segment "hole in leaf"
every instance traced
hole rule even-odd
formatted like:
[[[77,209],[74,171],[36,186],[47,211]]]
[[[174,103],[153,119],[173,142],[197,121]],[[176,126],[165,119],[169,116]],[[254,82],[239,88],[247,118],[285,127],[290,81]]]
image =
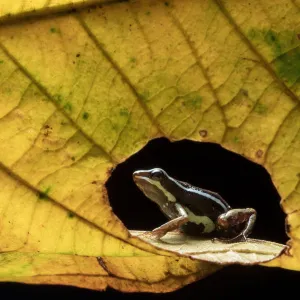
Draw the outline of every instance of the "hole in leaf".
[[[158,167],[163,169],[172,177],[199,187],[219,193],[228,203],[233,208],[244,208],[249,207],[257,210],[257,219],[252,233],[249,237],[285,243],[288,238],[285,232],[285,216],[280,206],[280,197],[272,182],[269,174],[263,167],[239,155],[224,149],[220,145],[209,143],[199,143],[186,140],[177,142],[170,142],[165,137],[151,141],[137,153],[116,167],[106,185],[110,202],[114,212],[129,230],[152,230],[168,221],[157,205],[145,196],[133,182],[132,173],[137,170]]]

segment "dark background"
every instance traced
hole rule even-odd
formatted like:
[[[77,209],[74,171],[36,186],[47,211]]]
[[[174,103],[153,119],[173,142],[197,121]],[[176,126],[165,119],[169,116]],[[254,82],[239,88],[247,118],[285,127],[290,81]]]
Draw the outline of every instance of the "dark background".
[[[113,210],[129,229],[151,230],[167,221],[156,205],[144,196],[135,185],[132,180],[132,173],[136,170],[157,167],[163,168],[170,176],[197,186],[217,192],[234,208],[252,207],[256,209],[258,214],[257,220],[251,237],[269,240],[284,243],[288,240],[284,226],[285,216],[279,205],[280,198],[266,170],[260,166],[222,148],[218,145],[214,144],[185,141],[172,143],[165,139],[157,139],[149,143],[144,149],[116,168],[107,184],[108,192]],[[177,291],[166,294],[126,294],[109,289],[105,292],[99,292],[71,287],[39,285],[35,286],[11,283],[0,283],[0,297],[5,296],[11,298],[40,298],[45,296],[62,298],[91,299],[181,299],[185,297],[199,299],[206,296],[210,299],[223,299],[257,297],[262,296],[262,291],[270,297],[282,294],[286,296],[292,293],[300,282],[300,273],[293,271],[255,266],[249,267],[235,265],[226,267],[220,271],[204,279],[189,285]]]

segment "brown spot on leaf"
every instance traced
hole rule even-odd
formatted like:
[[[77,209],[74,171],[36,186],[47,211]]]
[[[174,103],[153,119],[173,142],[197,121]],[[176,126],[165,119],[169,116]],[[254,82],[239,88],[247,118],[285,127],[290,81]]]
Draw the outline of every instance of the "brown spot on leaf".
[[[297,37],[300,41],[300,34],[297,34]]]
[[[244,96],[248,97],[248,90],[242,89],[241,88],[241,92]]]
[[[201,137],[207,137],[208,133],[207,130],[200,130],[199,133]]]
[[[45,124],[43,130],[44,128],[43,132],[44,131],[43,133],[45,137],[50,136],[48,135],[52,133],[52,127],[47,124]]]
[[[103,257],[97,257],[97,260],[99,264],[107,273],[109,275],[112,277],[114,277],[114,274],[111,273],[107,266],[105,262],[102,258]]]
[[[107,176],[108,174],[109,178],[114,170],[114,167],[112,167],[107,170]]]
[[[293,256],[290,251],[291,249],[292,248],[288,247],[286,249],[285,247],[284,254],[287,256],[292,257]]]
[[[288,240],[286,243],[287,247],[284,249],[283,253],[288,256],[290,257],[294,257],[293,256],[290,250],[291,250],[292,246],[293,246],[293,242],[292,240]]]
[[[182,263],[178,265],[180,266],[179,267],[188,272],[190,272],[192,271],[188,268]]]
[[[259,158],[261,158],[263,156],[264,152],[260,149],[256,152],[256,157]]]

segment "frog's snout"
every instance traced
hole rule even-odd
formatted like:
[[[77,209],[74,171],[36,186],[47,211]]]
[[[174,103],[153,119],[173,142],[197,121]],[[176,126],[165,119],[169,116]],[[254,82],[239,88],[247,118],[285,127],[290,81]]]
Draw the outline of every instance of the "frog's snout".
[[[138,180],[140,176],[139,175],[137,172],[134,172],[132,175],[134,181]]]
[[[138,172],[134,172],[132,176],[133,178],[133,180],[138,187],[140,187],[140,183],[143,179],[143,178],[139,172],[137,171]]]
[[[148,172],[146,171],[136,171],[134,172],[133,173],[133,180],[135,181],[143,178],[147,178],[148,176]]]
[[[138,170],[140,171],[135,171],[132,176],[133,176],[133,180],[138,187],[143,191],[148,190],[146,189],[151,189],[151,184],[148,179],[149,175],[149,172],[145,171],[144,171]]]

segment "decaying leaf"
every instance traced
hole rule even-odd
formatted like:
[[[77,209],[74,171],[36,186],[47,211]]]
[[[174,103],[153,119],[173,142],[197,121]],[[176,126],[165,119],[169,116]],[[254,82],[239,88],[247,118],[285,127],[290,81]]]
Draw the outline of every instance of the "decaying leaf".
[[[131,231],[131,234],[135,236],[140,236],[140,238],[157,247],[163,249],[185,256],[202,261],[212,262],[223,265],[232,264],[252,265],[267,262],[277,257],[288,248],[280,244],[267,241],[252,239],[248,239],[247,242],[233,243],[229,244],[205,239],[201,239],[193,237],[189,237],[179,233],[175,232],[168,233],[167,235],[159,240],[154,240],[143,236],[141,231]]]
[[[219,263],[254,263],[300,270],[299,221],[300,128],[299,89],[300,66],[299,33],[300,2],[296,1],[278,1],[190,0],[74,1],[63,0],[43,1],[16,0],[11,3],[1,0],[0,5],[0,224],[0,280],[33,283],[66,284],[96,289],[105,289],[107,285],[123,291],[142,291],[161,292],[173,290],[210,274],[220,268]],[[273,243],[252,241],[246,244],[222,247],[205,242],[188,241],[181,246],[144,241],[130,234],[111,209],[104,184],[110,175],[111,169],[138,151],[150,140],[161,136],[174,140],[188,139],[205,142],[215,142],[264,166],[269,172],[282,198],[282,206],[286,214],[290,248],[283,252],[283,246]],[[279,258],[265,263],[280,254]]]

